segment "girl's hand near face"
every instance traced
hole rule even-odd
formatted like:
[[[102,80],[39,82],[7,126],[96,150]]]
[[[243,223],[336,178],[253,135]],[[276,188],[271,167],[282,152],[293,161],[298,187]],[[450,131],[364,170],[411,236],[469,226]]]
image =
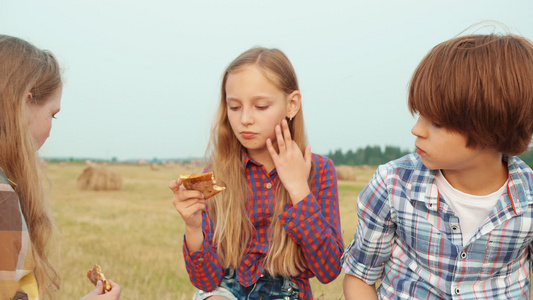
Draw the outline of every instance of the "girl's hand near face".
[[[302,153],[296,142],[292,140],[287,121],[283,119],[281,125],[276,125],[275,130],[279,153],[274,148],[270,139],[267,139],[266,144],[271,157],[277,170],[278,175],[282,183],[290,195],[293,204],[296,204],[305,198],[310,192],[308,184],[308,180],[311,168],[311,148],[308,144],[305,149],[305,153]]]
[[[189,251],[196,251],[200,250],[203,242],[202,221],[202,211],[205,211],[207,207],[207,202],[201,192],[194,190],[186,190],[180,185],[182,184],[181,179],[169,182],[169,187],[174,194],[173,203],[175,207],[185,222],[186,226],[186,238]]]

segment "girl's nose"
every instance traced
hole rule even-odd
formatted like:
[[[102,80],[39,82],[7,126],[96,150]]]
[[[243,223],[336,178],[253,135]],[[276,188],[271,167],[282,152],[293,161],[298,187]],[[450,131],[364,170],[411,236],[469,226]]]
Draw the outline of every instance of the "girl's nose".
[[[248,108],[243,108],[241,118],[241,122],[244,126],[245,125],[253,124],[253,113],[252,109]]]

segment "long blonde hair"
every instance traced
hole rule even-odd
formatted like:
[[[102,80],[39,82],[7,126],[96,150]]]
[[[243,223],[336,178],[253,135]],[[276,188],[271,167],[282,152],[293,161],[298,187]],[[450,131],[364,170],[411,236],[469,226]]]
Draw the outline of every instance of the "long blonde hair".
[[[213,239],[216,244],[220,262],[225,267],[237,268],[241,262],[249,241],[254,232],[254,228],[249,218],[247,207],[248,200],[252,195],[247,183],[242,154],[246,150],[237,139],[233,132],[227,116],[226,92],[225,88],[228,75],[246,66],[253,65],[258,67],[268,79],[287,95],[299,89],[296,73],[288,58],[279,49],[253,48],[246,51],[236,58],[225,70],[221,86],[221,96],[217,114],[212,131],[209,149],[211,155],[210,164],[219,184],[227,187],[226,191],[209,200],[208,207],[209,214],[214,226],[214,232]],[[276,193],[275,210],[269,230],[269,239],[270,247],[265,259],[264,267],[271,275],[295,276],[307,266],[300,248],[285,231],[277,215],[282,214],[284,205],[291,201],[288,193],[281,183],[277,186]],[[301,108],[289,123],[290,132],[293,139],[303,152],[307,143],[305,134],[302,109]]]
[[[27,118],[26,114],[28,93],[32,94],[32,100],[36,103],[46,101],[62,84],[60,69],[56,60],[50,52],[39,49],[24,40],[5,35],[0,35],[0,166],[11,182],[20,200],[21,208],[26,221],[36,265],[34,273],[38,284],[41,297],[54,298],[52,292],[59,289],[60,283],[59,275],[47,257],[47,248],[55,226],[49,208],[43,187],[40,163],[36,147],[27,127]]]

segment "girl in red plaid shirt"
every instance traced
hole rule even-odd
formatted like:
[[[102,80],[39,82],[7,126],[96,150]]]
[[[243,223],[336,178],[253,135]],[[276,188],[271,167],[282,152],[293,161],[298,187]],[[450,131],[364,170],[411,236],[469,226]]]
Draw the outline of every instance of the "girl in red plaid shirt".
[[[220,102],[210,141],[210,160],[206,169],[213,172],[218,184],[227,189],[207,201],[199,191],[183,189],[180,178],[169,185],[174,194],[173,202],[186,224],[183,249],[187,269],[192,283],[199,289],[193,299],[313,299],[308,278],[316,276],[323,284],[334,280],[341,271],[340,258],[344,249],[340,226],[336,174],[332,161],[325,157],[312,153],[305,137],[301,97],[295,72],[288,58],[279,49],[252,48],[238,56],[226,69],[222,82]]]

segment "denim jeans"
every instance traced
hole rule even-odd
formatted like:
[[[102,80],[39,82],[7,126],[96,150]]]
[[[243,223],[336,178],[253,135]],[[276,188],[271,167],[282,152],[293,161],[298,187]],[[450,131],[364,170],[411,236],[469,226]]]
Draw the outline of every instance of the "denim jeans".
[[[289,278],[279,276],[273,277],[266,273],[260,277],[256,283],[248,287],[244,287],[236,280],[234,270],[227,269],[223,279],[218,288],[211,292],[200,291],[196,293],[193,299],[205,299],[210,296],[215,295],[220,295],[228,297],[228,299],[247,300],[298,300],[299,288],[297,284]],[[229,291],[232,295],[227,295]]]

